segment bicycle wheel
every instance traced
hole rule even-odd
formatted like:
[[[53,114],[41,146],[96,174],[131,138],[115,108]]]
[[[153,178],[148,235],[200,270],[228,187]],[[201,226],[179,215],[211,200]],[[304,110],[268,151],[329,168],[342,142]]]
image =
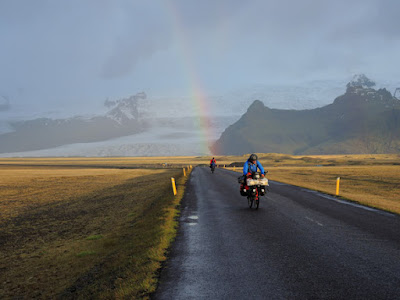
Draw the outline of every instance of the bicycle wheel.
[[[248,200],[248,204],[249,208],[252,208],[254,200],[252,196],[248,196],[247,198]]]
[[[255,199],[255,208],[258,209],[259,207],[259,198]]]

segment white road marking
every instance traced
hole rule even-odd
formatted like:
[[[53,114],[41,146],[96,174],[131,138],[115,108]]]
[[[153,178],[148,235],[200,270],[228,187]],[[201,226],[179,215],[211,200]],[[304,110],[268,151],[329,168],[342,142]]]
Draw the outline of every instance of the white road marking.
[[[325,226],[323,224],[319,222],[308,217],[305,217],[305,218],[314,223],[318,224],[320,226]]]
[[[384,211],[370,207],[362,205],[362,204],[355,203],[348,201],[339,199],[334,196],[329,195],[317,192],[314,193],[318,193],[321,196],[327,199],[329,199],[339,203],[355,207],[365,210],[371,211],[379,214],[393,217],[395,215],[389,212]],[[315,191],[310,191],[313,192]]]

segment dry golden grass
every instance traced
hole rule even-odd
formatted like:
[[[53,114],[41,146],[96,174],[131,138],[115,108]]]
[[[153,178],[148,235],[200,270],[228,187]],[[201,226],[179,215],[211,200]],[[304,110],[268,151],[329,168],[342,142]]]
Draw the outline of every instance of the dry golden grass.
[[[269,171],[268,177],[269,179],[292,184],[335,195],[336,191],[336,179],[340,176],[340,191],[339,195],[347,199],[355,201],[370,206],[398,213],[400,214],[400,166],[395,165],[383,166],[369,165],[371,166],[340,166],[318,167],[267,167]]]
[[[0,234],[0,299],[19,298],[49,298],[84,299],[92,298],[105,299],[122,297],[131,298],[143,297],[154,291],[156,284],[156,271],[165,256],[165,251],[175,234],[177,206],[183,194],[185,177],[183,178],[181,169],[115,169],[54,167],[25,167],[20,162],[19,166],[0,166],[0,203],[1,207]],[[171,177],[177,178],[179,197],[172,197]],[[57,164],[66,160],[55,160]],[[102,161],[112,166],[111,162]]]
[[[142,166],[161,167],[169,166],[178,167],[190,165],[198,165],[209,164],[210,160],[213,156],[183,156],[171,157],[167,156],[165,157],[118,157],[96,158],[77,157],[67,158],[0,158],[0,165],[49,165],[54,166],[59,165],[64,166],[91,167],[111,167],[134,168]],[[300,156],[272,153],[257,153],[261,162],[276,166],[289,165],[306,165],[325,164],[329,165],[336,164],[342,165],[353,164],[387,164],[400,163],[400,154],[348,155],[322,155]],[[228,166],[233,163],[242,163],[247,160],[250,154],[246,154],[238,156],[229,155],[227,156],[214,156],[218,164]]]
[[[53,166],[57,165],[66,166],[73,166],[88,167],[92,166],[101,167],[105,167],[109,166],[114,167],[131,167],[135,168],[148,165],[153,168],[157,166],[162,168],[165,164],[168,166],[178,166],[182,165],[185,166],[191,163],[194,164],[209,162],[206,157],[183,156],[181,157],[123,157],[91,158],[82,158],[78,157],[66,158],[0,158],[0,164],[27,165],[49,165]]]
[[[118,157],[96,158],[84,158],[80,157],[64,158],[0,158],[0,165],[32,165],[36,166],[40,165],[49,166],[91,167],[111,167],[134,168],[146,166],[153,168],[157,167],[161,168],[168,167],[182,167],[190,165],[196,165],[209,164],[212,156],[206,157],[208,156],[181,156],[171,157],[167,156],[165,157]],[[229,164],[236,161],[242,161],[246,155],[242,156],[215,156],[219,164]]]
[[[56,202],[67,200],[72,197],[76,198],[94,191],[120,184],[129,179],[147,175],[160,173],[162,171],[148,170],[130,170],[130,171],[118,169],[84,169],[70,168],[26,167],[0,166],[0,223],[25,211],[34,207]]]
[[[326,166],[345,165],[387,165],[400,164],[400,155],[395,154],[357,155],[320,155],[300,156],[296,156],[281,154],[261,154],[259,155],[261,163],[271,166],[313,166],[322,165]]]

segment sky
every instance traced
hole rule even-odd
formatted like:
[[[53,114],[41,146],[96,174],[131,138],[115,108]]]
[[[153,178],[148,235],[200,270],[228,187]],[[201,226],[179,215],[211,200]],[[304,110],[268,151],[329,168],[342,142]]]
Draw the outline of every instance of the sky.
[[[400,48],[400,0],[254,0],[250,1],[236,0],[154,0],[150,1],[118,0],[0,0],[0,96],[5,97],[16,103],[34,103],[38,105],[79,105],[123,97],[144,91],[149,95],[168,97],[186,96],[200,92],[204,95],[218,95],[257,84],[277,84],[324,79],[343,79],[358,73],[364,73],[373,79],[400,80],[399,58]]]

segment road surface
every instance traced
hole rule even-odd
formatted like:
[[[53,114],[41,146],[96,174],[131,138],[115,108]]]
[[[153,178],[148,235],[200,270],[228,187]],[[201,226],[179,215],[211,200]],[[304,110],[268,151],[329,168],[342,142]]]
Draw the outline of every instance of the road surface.
[[[270,183],[270,193],[261,198],[259,210],[248,208],[246,198],[239,195],[237,179],[238,173],[218,168],[213,175],[208,168],[197,167],[193,171],[183,200],[178,235],[160,277],[160,284],[152,299],[400,299],[400,216],[338,200],[333,197],[301,188],[274,182]]]

